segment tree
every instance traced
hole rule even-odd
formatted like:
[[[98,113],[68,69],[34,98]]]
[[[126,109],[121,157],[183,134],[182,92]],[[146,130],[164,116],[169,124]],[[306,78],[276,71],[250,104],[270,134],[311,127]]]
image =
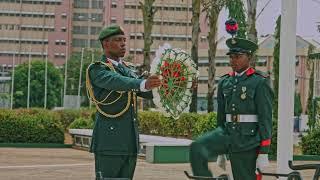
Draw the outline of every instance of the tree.
[[[191,18],[192,26],[192,39],[191,56],[196,65],[197,70],[198,68],[198,47],[199,41],[200,25],[199,21],[200,15],[200,4],[201,4],[200,0],[192,0],[192,20]],[[197,96],[198,92],[197,88],[195,88],[193,89],[192,100],[190,106],[190,112],[197,112]]]
[[[156,12],[156,8],[153,7],[153,2],[154,4],[155,0],[144,0],[144,2],[143,4],[140,0],[139,3],[140,4],[143,16],[144,30],[143,36],[144,40],[144,50],[143,54],[144,54],[143,68],[142,72],[145,71],[149,71],[150,69],[150,49],[153,42],[152,37],[151,35],[154,22],[154,16]]]
[[[229,12],[229,16],[230,20],[231,18],[235,19],[238,23],[239,25],[239,29],[236,37],[241,38],[246,38],[246,19],[244,5],[242,0],[229,0],[227,1],[226,2],[226,6]]]
[[[45,78],[45,62],[40,60],[32,60],[31,64],[30,87],[30,107],[44,107]],[[63,85],[62,76],[60,72],[52,63],[48,62],[47,71],[48,71],[47,88],[47,108],[50,109],[61,104],[61,92]],[[28,84],[27,86],[28,78],[28,63],[24,63],[17,66],[15,70],[14,83],[14,108],[27,107],[27,98]]]
[[[206,13],[206,16],[209,22],[209,28],[210,30],[208,34],[209,45],[208,56],[209,63],[208,72],[208,92],[207,96],[208,104],[208,112],[212,112],[214,110],[213,103],[213,99],[215,88],[215,74],[216,70],[215,65],[215,59],[217,44],[217,36],[218,26],[217,28],[218,19],[220,12],[225,5],[226,4],[226,0],[217,0],[213,1],[209,0],[202,0],[203,8],[203,9]]]
[[[300,95],[299,93],[295,93],[294,102],[294,116],[300,116],[302,112],[302,108]]]
[[[76,52],[72,54],[68,60],[67,65],[67,81],[66,94],[69,95],[77,95],[78,91],[79,81],[80,66],[81,56],[81,52]],[[84,49],[83,58],[83,62],[81,82],[81,91],[80,96],[86,96],[86,89],[85,85],[86,77],[86,70],[91,62],[100,61],[102,53],[103,52],[99,49]],[[87,98],[83,105],[88,105],[89,103],[88,99]],[[65,65],[62,71],[63,73],[64,71]]]
[[[257,4],[257,0],[247,0],[248,17],[247,20],[247,33],[248,39],[256,43],[258,43],[257,33],[256,26],[256,14]],[[252,67],[255,67],[257,57],[256,54],[254,54],[250,64],[251,64]]]
[[[313,51],[316,48],[312,45],[310,45],[308,49],[308,56],[307,67],[310,72],[311,70],[309,81],[308,102],[307,107],[307,113],[309,118],[308,119],[308,125],[310,130],[312,130],[313,129],[315,125],[314,116],[314,102],[313,97],[314,91],[313,93],[314,87],[314,65],[313,61],[310,57],[310,55]]]
[[[277,19],[276,23],[275,36],[275,44],[273,54],[274,59],[273,64],[273,74],[274,78],[273,85],[274,94],[273,109],[273,116],[275,120],[277,120],[278,114],[278,96],[279,78],[279,65],[280,47],[280,37],[281,21],[281,17],[280,15]]]

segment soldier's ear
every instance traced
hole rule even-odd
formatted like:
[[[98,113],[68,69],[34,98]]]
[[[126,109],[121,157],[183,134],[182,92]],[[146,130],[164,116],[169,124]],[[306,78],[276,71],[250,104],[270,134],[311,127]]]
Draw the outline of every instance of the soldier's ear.
[[[108,48],[108,44],[109,40],[107,39],[105,39],[101,41],[102,48],[104,49]]]

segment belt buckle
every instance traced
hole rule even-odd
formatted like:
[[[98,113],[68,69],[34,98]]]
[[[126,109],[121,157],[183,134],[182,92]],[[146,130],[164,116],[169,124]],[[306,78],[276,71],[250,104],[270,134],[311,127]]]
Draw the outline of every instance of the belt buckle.
[[[240,115],[238,114],[234,115],[232,115],[232,122],[239,122],[240,120]]]

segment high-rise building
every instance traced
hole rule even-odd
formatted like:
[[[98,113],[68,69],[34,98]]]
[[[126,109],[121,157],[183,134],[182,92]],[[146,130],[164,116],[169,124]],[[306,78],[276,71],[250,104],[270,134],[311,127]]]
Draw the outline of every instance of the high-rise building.
[[[69,27],[70,21],[70,14],[71,4],[69,0],[0,0],[0,62],[3,67],[11,68],[13,56],[14,56],[17,64],[21,63],[27,60],[30,54],[32,59],[45,59],[46,56],[57,65],[62,65],[66,57],[68,46],[70,46],[69,40],[71,35]]]
[[[80,52],[82,48],[90,48],[88,49],[102,48],[97,38],[99,33],[103,26],[107,24],[105,21],[105,13],[110,11],[110,7],[107,3],[107,1],[99,0],[73,0],[72,13],[72,52]]]

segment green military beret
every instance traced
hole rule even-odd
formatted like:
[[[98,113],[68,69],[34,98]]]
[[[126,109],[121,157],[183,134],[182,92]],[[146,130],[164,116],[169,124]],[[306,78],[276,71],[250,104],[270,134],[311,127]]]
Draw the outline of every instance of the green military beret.
[[[313,53],[309,55],[309,59],[320,60],[320,53]]]
[[[124,35],[124,32],[121,26],[117,25],[112,25],[108,26],[103,29],[102,30],[99,34],[98,40],[99,39],[101,41],[106,38],[117,35]]]
[[[251,54],[257,50],[258,49],[258,45],[255,43],[249,40],[240,38],[229,38],[226,42],[226,44],[229,48],[229,53],[228,51],[227,55],[234,54],[242,54],[246,53]]]

